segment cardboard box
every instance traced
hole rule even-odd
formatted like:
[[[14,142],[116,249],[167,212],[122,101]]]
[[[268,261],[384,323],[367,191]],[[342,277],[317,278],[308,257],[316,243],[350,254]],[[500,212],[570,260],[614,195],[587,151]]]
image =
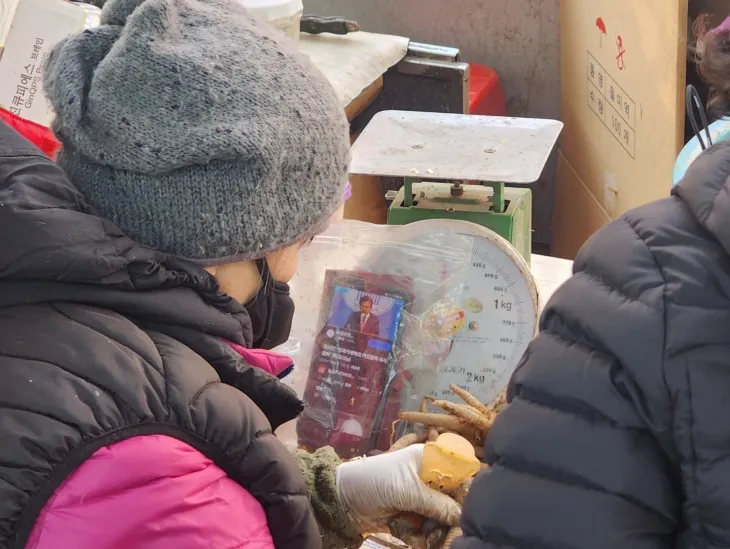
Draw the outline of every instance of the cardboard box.
[[[61,0],[16,0],[14,13],[9,16],[11,20],[0,59],[0,107],[29,120],[48,126],[54,115],[43,93],[42,80],[43,67],[51,48],[68,35],[98,24],[99,8],[80,4],[75,4]],[[0,6],[6,1],[0,0]]]
[[[0,57],[2,57],[3,50],[15,12],[19,0],[0,0]]]
[[[571,259],[589,236],[608,221],[639,205],[668,196],[671,190],[673,166],[683,141],[685,71],[688,0],[561,0],[561,116],[565,126],[561,138],[554,219],[554,254]]]

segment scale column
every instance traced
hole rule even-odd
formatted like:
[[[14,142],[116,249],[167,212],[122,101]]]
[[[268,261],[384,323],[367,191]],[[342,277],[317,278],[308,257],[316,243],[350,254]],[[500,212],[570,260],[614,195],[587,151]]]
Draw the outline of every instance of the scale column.
[[[413,206],[413,183],[419,183],[421,179],[404,178],[404,206],[409,207]]]
[[[504,183],[484,183],[485,186],[490,186],[493,190],[493,195],[492,199],[493,207],[493,213],[504,213],[505,209],[505,204],[504,193],[505,187]]]

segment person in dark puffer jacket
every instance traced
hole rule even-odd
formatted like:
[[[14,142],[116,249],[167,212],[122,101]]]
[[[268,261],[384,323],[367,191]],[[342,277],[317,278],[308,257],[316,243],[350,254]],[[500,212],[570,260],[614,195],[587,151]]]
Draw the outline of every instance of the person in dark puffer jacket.
[[[730,548],[730,428],[725,419],[730,411],[730,142],[714,145],[696,160],[668,199],[637,208],[597,232],[584,246],[575,260],[574,275],[553,295],[542,316],[539,333],[520,362],[508,389],[509,406],[500,414],[488,438],[485,455],[492,469],[476,479],[465,505],[462,523],[465,536],[452,545],[454,549],[528,548],[533,549],[711,549]]]
[[[574,274],[553,296],[542,315],[540,331],[519,364],[508,389],[509,405],[499,416],[488,438],[485,455],[492,468],[475,481],[463,510],[462,525],[465,535],[454,543],[453,549],[724,549],[730,547],[730,341],[730,141],[713,146],[695,160],[670,197],[638,208],[605,226],[589,239],[575,259]],[[722,39],[730,44],[730,27]]]
[[[349,134],[344,112],[324,76],[278,34],[252,18],[236,0],[108,0],[99,27],[67,38],[54,48],[45,65],[44,86],[57,116],[52,127],[62,145],[57,165],[0,121],[0,542],[1,549],[306,549],[359,547],[363,535],[403,510],[451,524],[458,523],[461,509],[455,502],[425,486],[417,477],[424,446],[342,464],[331,449],[290,454],[272,431],[303,411],[299,397],[277,379],[288,371],[292,361],[268,351],[288,338],[293,310],[287,282],[295,274],[300,246],[328,224],[341,205],[347,177]]]

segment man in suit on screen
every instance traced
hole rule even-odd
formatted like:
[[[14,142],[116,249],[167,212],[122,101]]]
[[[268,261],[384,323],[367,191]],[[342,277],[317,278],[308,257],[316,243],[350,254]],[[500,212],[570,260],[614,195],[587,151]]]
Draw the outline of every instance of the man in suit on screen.
[[[349,317],[346,323],[345,328],[360,334],[357,338],[358,343],[358,347],[362,352],[367,348],[369,336],[373,336],[380,337],[380,327],[378,317],[372,313],[373,301],[371,297],[365,295],[360,299],[359,304],[360,307],[359,311],[354,311]]]

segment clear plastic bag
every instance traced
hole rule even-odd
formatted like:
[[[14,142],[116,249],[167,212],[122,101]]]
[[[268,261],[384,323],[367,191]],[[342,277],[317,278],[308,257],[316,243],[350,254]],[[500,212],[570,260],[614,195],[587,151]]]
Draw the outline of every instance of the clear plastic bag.
[[[277,433],[288,444],[311,449],[329,445],[345,458],[386,450],[394,438],[401,437],[409,426],[396,423],[399,411],[418,411],[425,395],[434,394],[447,399],[448,383],[443,388],[445,364],[456,335],[465,324],[464,299],[474,240],[474,235],[453,231],[424,232],[424,225],[388,226],[342,220],[301,249],[299,270],[290,285],[296,308],[290,341],[277,350],[291,355],[295,363],[294,372],[286,380],[305,401],[305,409],[296,426],[287,425]]]
[[[458,304],[472,247],[472,238],[460,234],[436,235],[430,242],[428,237],[410,243],[408,235],[394,227],[342,220],[302,249],[298,272],[291,285],[296,308],[290,341],[277,350],[291,355],[295,363],[294,373],[286,380],[304,400],[306,408],[296,430],[287,425],[279,435],[288,443],[310,448],[331,445],[344,457],[387,449],[392,433],[391,428],[400,410],[417,410],[423,397],[433,391],[439,368],[448,352],[460,315]],[[378,333],[372,334],[376,322]]]

